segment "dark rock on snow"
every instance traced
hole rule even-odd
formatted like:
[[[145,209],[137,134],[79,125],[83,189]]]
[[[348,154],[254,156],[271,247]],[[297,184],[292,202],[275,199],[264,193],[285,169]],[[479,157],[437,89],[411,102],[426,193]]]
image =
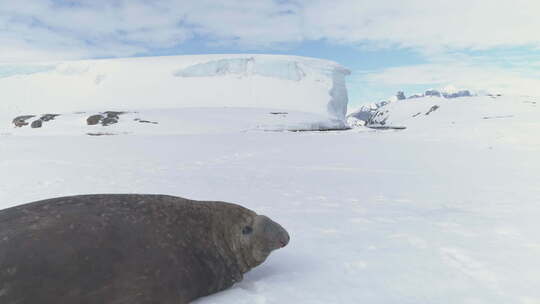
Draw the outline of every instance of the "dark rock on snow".
[[[100,123],[100,122],[104,117],[103,115],[97,114],[95,115],[93,115],[87,118],[87,125],[96,125]]]
[[[40,119],[36,120],[31,123],[31,128],[40,128],[42,127],[43,121]]]
[[[14,118],[12,122],[16,127],[21,127],[25,126],[29,124],[27,121],[29,119],[35,117],[35,115],[22,115]]]

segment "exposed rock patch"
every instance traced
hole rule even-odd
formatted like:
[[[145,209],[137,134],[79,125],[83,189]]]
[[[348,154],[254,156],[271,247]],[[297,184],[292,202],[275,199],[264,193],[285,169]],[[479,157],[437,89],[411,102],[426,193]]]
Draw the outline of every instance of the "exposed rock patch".
[[[157,124],[159,123],[154,121],[144,120],[139,118],[135,118],[134,121],[136,121],[140,123],[148,123],[153,124]]]
[[[96,125],[100,123],[100,121],[105,117],[102,115],[98,114],[96,115],[92,115],[87,118],[87,125]]]
[[[386,125],[386,120],[387,122],[388,117],[387,115],[389,111],[387,110],[381,111],[383,110],[379,111],[378,111],[370,117],[369,118],[366,124],[366,126],[375,125],[382,125],[382,126]]]
[[[425,91],[424,95],[426,96],[441,97],[441,93],[439,91],[435,90],[429,90]],[[424,96],[421,95],[416,95],[422,97]]]
[[[12,122],[15,126],[16,127],[21,127],[25,126],[29,124],[27,121],[28,120],[36,116],[34,115],[22,115],[14,118]]]
[[[60,114],[42,114],[40,118],[32,122],[30,126],[32,127],[30,128],[40,128],[42,127],[44,122],[47,122],[53,120],[58,116],[60,116]]]
[[[101,132],[90,132],[85,134],[88,134],[86,135],[93,136],[109,136],[116,135],[115,133]]]
[[[100,124],[103,126],[107,126],[118,123],[120,114],[121,115],[126,113],[128,112],[112,111],[107,111],[100,114],[98,114],[92,115],[87,118],[87,125],[95,125]]]
[[[12,122],[15,126],[16,127],[22,127],[26,126],[30,124],[31,129],[32,128],[41,128],[44,122],[47,122],[55,119],[57,117],[61,115],[59,114],[43,114],[36,120],[34,120],[31,124],[27,121],[30,119],[36,117],[36,115],[23,115],[15,117]]]
[[[118,117],[105,117],[105,118],[101,120],[101,124],[104,126],[107,126],[118,123]]]
[[[31,128],[40,128],[42,127],[43,121],[40,119],[36,120],[31,123]]]
[[[370,126],[366,126],[371,129],[382,130],[404,130],[407,128],[404,126],[395,126],[377,125],[368,125]]]
[[[108,116],[106,117],[118,117],[118,116],[126,113],[128,112],[116,111],[106,111],[102,113]]]
[[[86,125],[92,126],[96,125],[107,126],[120,123],[120,117],[124,114],[137,114],[137,112],[111,111],[104,111],[93,115],[91,112],[74,112],[77,116],[81,115],[83,119],[86,117]],[[44,127],[45,124],[54,120],[63,114],[45,113],[46,114],[32,115],[21,115],[16,117],[12,120],[12,124],[17,128],[28,126],[33,129],[38,129]],[[139,117],[132,120],[136,122],[146,124],[160,124],[156,121],[147,120]],[[94,133],[87,134],[90,135],[95,136],[108,135],[114,135],[116,134],[104,133]]]
[[[44,122],[47,122],[53,120],[57,117],[61,115],[59,114],[43,114],[40,119],[41,120]]]
[[[433,112],[440,108],[440,106],[436,105],[432,106],[428,111],[428,112],[425,113],[425,115],[429,115]]]
[[[415,94],[411,96],[410,96],[406,99],[411,99],[423,97],[440,97],[448,99],[451,99],[463,97],[468,97],[475,96],[468,90],[461,90],[454,92],[447,92],[431,89],[426,91],[422,94]]]

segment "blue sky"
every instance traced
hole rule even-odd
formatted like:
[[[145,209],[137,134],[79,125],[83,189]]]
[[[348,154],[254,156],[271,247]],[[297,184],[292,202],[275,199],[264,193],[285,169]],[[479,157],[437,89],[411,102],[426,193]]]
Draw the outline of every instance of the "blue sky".
[[[341,63],[353,72],[348,81],[351,104],[355,105],[387,98],[399,89],[411,94],[430,88],[454,87],[514,94],[540,95],[540,19],[537,15],[540,10],[540,0],[502,0],[494,2],[490,0],[381,0],[377,1],[359,0],[196,0],[28,0],[24,1],[3,1],[0,5],[0,63],[94,58],[216,53],[259,53],[290,54],[328,59]]]

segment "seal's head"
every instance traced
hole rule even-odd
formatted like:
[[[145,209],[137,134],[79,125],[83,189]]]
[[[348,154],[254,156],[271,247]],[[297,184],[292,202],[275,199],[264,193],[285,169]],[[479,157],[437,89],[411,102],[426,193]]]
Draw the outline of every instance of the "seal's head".
[[[223,205],[222,210],[227,212],[225,217],[221,212],[219,221],[223,230],[228,231],[223,236],[227,241],[229,249],[240,267],[241,272],[244,273],[264,262],[271,252],[275,250],[286,246],[289,242],[289,235],[283,227],[269,218],[263,215],[259,215],[250,210],[240,206],[231,204]]]
[[[244,258],[247,264],[252,268],[264,262],[272,251],[286,246],[289,242],[290,238],[286,230],[282,226],[263,215],[255,215],[251,220],[245,223],[241,229],[240,244],[244,251],[248,253]]]

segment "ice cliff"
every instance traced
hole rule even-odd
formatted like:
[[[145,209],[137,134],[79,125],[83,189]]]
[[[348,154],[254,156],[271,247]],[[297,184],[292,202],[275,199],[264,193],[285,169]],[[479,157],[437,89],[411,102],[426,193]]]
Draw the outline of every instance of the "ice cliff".
[[[89,110],[125,110],[200,107],[238,107],[279,109],[312,113],[323,116],[330,121],[344,122],[348,103],[345,77],[351,72],[334,62],[304,57],[271,55],[243,55],[204,55],[130,58],[13,65],[0,65],[0,90],[2,98],[0,110],[15,113],[46,113]]]

